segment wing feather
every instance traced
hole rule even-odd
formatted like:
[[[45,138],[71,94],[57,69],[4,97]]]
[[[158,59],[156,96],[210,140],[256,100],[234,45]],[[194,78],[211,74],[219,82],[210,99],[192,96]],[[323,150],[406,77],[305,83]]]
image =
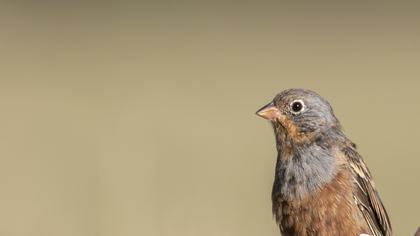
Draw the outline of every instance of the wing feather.
[[[393,233],[388,215],[376,189],[370,173],[362,158],[355,149],[355,148],[347,146],[343,151],[348,160],[356,185],[357,186],[354,191],[354,198],[362,214],[374,236],[389,236]]]

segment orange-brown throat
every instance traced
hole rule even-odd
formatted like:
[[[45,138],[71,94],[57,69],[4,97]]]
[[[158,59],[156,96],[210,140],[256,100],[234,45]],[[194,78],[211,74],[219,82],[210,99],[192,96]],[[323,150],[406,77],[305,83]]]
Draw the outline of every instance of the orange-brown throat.
[[[298,127],[291,119],[284,115],[281,115],[277,117],[277,119],[273,122],[277,122],[282,128],[276,130],[276,135],[278,135],[277,132],[285,132],[285,137],[289,138],[292,142],[296,144],[300,144],[313,141],[314,137],[314,133],[310,132],[310,133],[301,132]]]

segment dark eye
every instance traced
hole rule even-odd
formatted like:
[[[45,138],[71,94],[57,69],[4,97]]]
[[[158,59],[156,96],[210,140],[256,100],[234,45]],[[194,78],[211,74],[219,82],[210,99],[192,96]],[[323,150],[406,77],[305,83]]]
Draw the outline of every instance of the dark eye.
[[[303,111],[304,107],[304,103],[300,100],[296,100],[291,103],[291,108],[292,112],[296,114],[302,111]]]

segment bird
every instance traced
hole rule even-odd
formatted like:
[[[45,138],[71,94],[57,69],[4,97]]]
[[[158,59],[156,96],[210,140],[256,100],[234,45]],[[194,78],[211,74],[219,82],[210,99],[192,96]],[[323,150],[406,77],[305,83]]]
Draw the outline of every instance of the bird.
[[[257,111],[257,115],[269,121],[272,125],[276,142],[277,156],[272,194],[272,212],[283,236],[316,236],[330,235],[357,236],[361,235],[380,236],[390,236],[392,232],[391,223],[368,168],[354,143],[345,136],[341,125],[328,101],[312,90],[294,88],[285,90],[277,94],[272,101]]]

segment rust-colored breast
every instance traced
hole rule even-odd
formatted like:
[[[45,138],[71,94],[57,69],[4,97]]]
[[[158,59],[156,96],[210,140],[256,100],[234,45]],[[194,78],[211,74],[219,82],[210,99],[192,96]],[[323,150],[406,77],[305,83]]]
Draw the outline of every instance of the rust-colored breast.
[[[275,215],[283,235],[303,236],[316,235],[348,235],[354,236],[362,233],[369,234],[371,233],[356,205],[353,196],[353,184],[351,176],[348,170],[343,169],[335,176],[333,180],[315,193],[307,196],[300,200],[286,201],[279,198],[273,200],[273,206]]]

